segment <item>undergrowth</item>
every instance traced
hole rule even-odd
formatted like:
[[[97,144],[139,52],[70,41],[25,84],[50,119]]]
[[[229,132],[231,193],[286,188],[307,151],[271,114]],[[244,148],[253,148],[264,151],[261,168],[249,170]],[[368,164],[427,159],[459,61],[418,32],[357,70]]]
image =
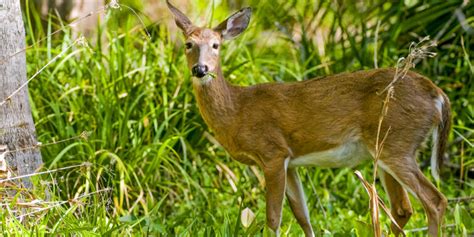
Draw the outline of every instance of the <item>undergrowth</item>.
[[[95,36],[88,40],[88,45],[75,45],[43,71],[28,85],[39,142],[49,143],[75,137],[86,131],[90,131],[89,137],[41,147],[45,170],[81,165],[77,167],[32,177],[39,188],[29,193],[26,200],[15,199],[5,203],[0,215],[1,231],[9,235],[153,235],[208,236],[261,235],[265,225],[264,189],[259,172],[232,160],[222,148],[213,143],[196,105],[185,61],[181,37],[169,34],[174,25],[148,23],[149,37],[132,14],[129,18],[125,8],[120,11],[108,11]],[[398,3],[375,1],[341,4],[331,1],[312,3],[304,1],[250,1],[240,4],[254,8],[251,26],[242,36],[224,46],[221,57],[225,76],[231,83],[245,85],[276,81],[295,81],[342,72],[374,68],[374,57],[379,67],[395,66],[399,57],[407,54],[409,43],[429,34],[438,41],[437,57],[420,61],[415,70],[429,77],[447,93],[452,102],[454,126],[450,137],[448,166],[441,175],[440,190],[450,199],[443,232],[452,235],[472,235],[474,231],[473,209],[474,123],[473,67],[470,54],[474,43],[473,38],[457,19],[450,20],[463,1],[402,1]],[[334,169],[304,168],[299,171],[303,181],[313,226],[317,234],[323,236],[372,236],[367,196],[362,185],[350,169]],[[77,35],[52,17],[47,19],[46,28],[38,27],[43,23],[39,14],[29,9],[24,16],[27,32],[27,45],[34,45],[26,51],[29,77],[74,42]],[[212,13],[213,21],[218,22],[235,10],[231,5],[234,1],[223,2],[211,11],[207,1],[193,3],[195,15],[200,14],[207,20]],[[426,217],[419,202],[413,200],[414,214],[405,229],[409,236],[425,236]],[[283,235],[298,236],[303,234],[286,203],[281,227]],[[248,229],[242,226],[239,212],[248,207],[257,215]],[[418,158],[425,174],[431,178],[427,166],[431,149],[423,149]],[[364,177],[372,177],[372,166],[358,166]],[[466,16],[474,16],[474,7],[470,4],[461,8]],[[382,229],[387,232],[391,221],[382,216]],[[47,36],[55,28],[64,29],[58,34]],[[472,27],[474,17],[468,17],[465,24]],[[381,187],[377,184],[379,195],[386,199]],[[375,37],[377,24],[380,29]]]

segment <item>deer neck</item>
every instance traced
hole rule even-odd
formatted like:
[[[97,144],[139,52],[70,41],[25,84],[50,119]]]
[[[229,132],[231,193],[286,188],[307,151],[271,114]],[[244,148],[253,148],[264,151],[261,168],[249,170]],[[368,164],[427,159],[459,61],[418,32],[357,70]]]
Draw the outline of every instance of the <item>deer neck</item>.
[[[217,67],[217,73],[215,78],[208,77],[203,79],[193,78],[193,86],[196,96],[200,112],[207,125],[218,134],[221,129],[226,129],[229,125],[233,123],[233,117],[236,112],[236,96],[237,88],[231,85],[225,80],[220,66]]]

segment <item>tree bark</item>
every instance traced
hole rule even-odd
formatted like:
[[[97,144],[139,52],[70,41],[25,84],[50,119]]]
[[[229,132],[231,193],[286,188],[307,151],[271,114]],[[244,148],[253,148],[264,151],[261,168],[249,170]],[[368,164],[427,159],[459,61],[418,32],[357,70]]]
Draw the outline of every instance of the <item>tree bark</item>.
[[[7,168],[11,170],[14,176],[34,173],[40,167],[42,163],[41,155],[37,147],[37,143],[34,124],[30,108],[28,93],[28,88],[24,87],[21,91],[12,97],[7,103],[0,106],[0,147],[6,146],[9,151],[6,156]],[[0,0],[0,103],[27,81],[26,68],[26,57],[24,52],[11,56],[25,48],[25,33],[20,6],[20,0]],[[28,178],[21,181],[27,188],[31,188],[31,183]]]

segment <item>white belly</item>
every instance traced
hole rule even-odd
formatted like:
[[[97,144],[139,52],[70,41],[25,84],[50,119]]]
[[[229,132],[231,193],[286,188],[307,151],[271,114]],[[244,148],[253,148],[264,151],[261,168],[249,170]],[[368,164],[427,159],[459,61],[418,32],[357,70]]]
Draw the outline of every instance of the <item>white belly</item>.
[[[291,159],[289,163],[289,167],[308,166],[316,166],[326,168],[353,167],[359,164],[364,161],[372,158],[372,156],[365,145],[358,141],[352,141],[339,146],[332,149],[318,152],[311,153],[298,157]]]

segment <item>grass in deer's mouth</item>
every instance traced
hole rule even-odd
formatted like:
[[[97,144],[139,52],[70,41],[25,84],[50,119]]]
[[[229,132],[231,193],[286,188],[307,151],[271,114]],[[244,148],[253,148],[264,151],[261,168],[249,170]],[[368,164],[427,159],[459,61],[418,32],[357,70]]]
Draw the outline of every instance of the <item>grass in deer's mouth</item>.
[[[214,73],[209,73],[206,75],[212,78],[216,78],[218,76]]]
[[[90,162],[91,166],[49,174],[36,181],[51,186],[50,201],[68,201],[64,204],[45,209],[19,221],[11,210],[23,203],[14,201],[2,209],[0,230],[15,235],[35,233],[50,235],[66,234],[139,235],[146,232],[155,235],[260,235],[265,223],[265,191],[261,184],[261,173],[231,160],[223,149],[214,144],[196,106],[184,55],[170,38],[166,24],[151,30],[151,41],[137,34],[133,21],[117,17],[125,11],[118,11],[108,16],[108,27],[95,39],[90,39],[90,48],[73,48],[39,75],[29,86],[38,139],[44,143],[77,136],[83,131],[92,131],[88,139],[45,147],[42,152],[47,168],[52,169]],[[452,166],[462,167],[442,176],[441,191],[451,200],[444,223],[455,226],[444,230],[457,236],[474,233],[474,202],[456,197],[473,197],[474,183],[467,175],[474,163],[474,87],[470,52],[474,46],[473,39],[456,21],[448,21],[458,5],[450,1],[420,2],[413,7],[376,0],[379,7],[362,8],[355,2],[341,6],[331,1],[277,1],[251,1],[244,3],[255,7],[250,29],[234,42],[227,44],[221,53],[224,73],[231,83],[245,85],[277,81],[294,81],[341,72],[373,68],[373,50],[378,50],[379,67],[394,66],[399,55],[405,55],[413,33],[435,37],[447,24],[447,28],[438,39],[438,57],[418,64],[416,70],[432,78],[451,97],[454,117],[449,154]],[[350,169],[333,170],[308,168],[301,171],[313,226],[320,235],[362,236],[370,232],[367,195]],[[66,30],[64,34],[50,38],[27,51],[28,71],[30,76],[73,41],[73,35]],[[405,230],[415,230],[414,235],[424,235],[418,228],[426,226],[425,216],[419,203],[413,200],[415,212]],[[282,233],[297,236],[303,234],[285,203]],[[32,27],[39,16],[29,16],[26,21],[28,45],[45,35]],[[257,216],[246,229],[240,223],[240,212],[248,208]],[[190,1],[196,14],[208,11],[208,1]],[[221,20],[230,13],[224,4],[216,7],[214,19]],[[374,34],[377,20],[381,20],[378,48],[374,49]],[[371,177],[371,165],[360,167],[364,177]],[[474,8],[472,3],[463,10],[467,17],[474,15]],[[44,193],[32,193],[33,198],[44,199]],[[389,221],[382,217],[383,229],[388,230]],[[427,160],[430,154],[421,152],[419,160]],[[88,193],[95,193],[80,199],[74,199]],[[424,168],[425,173],[430,177],[428,168]],[[109,187],[111,191],[101,192]]]

